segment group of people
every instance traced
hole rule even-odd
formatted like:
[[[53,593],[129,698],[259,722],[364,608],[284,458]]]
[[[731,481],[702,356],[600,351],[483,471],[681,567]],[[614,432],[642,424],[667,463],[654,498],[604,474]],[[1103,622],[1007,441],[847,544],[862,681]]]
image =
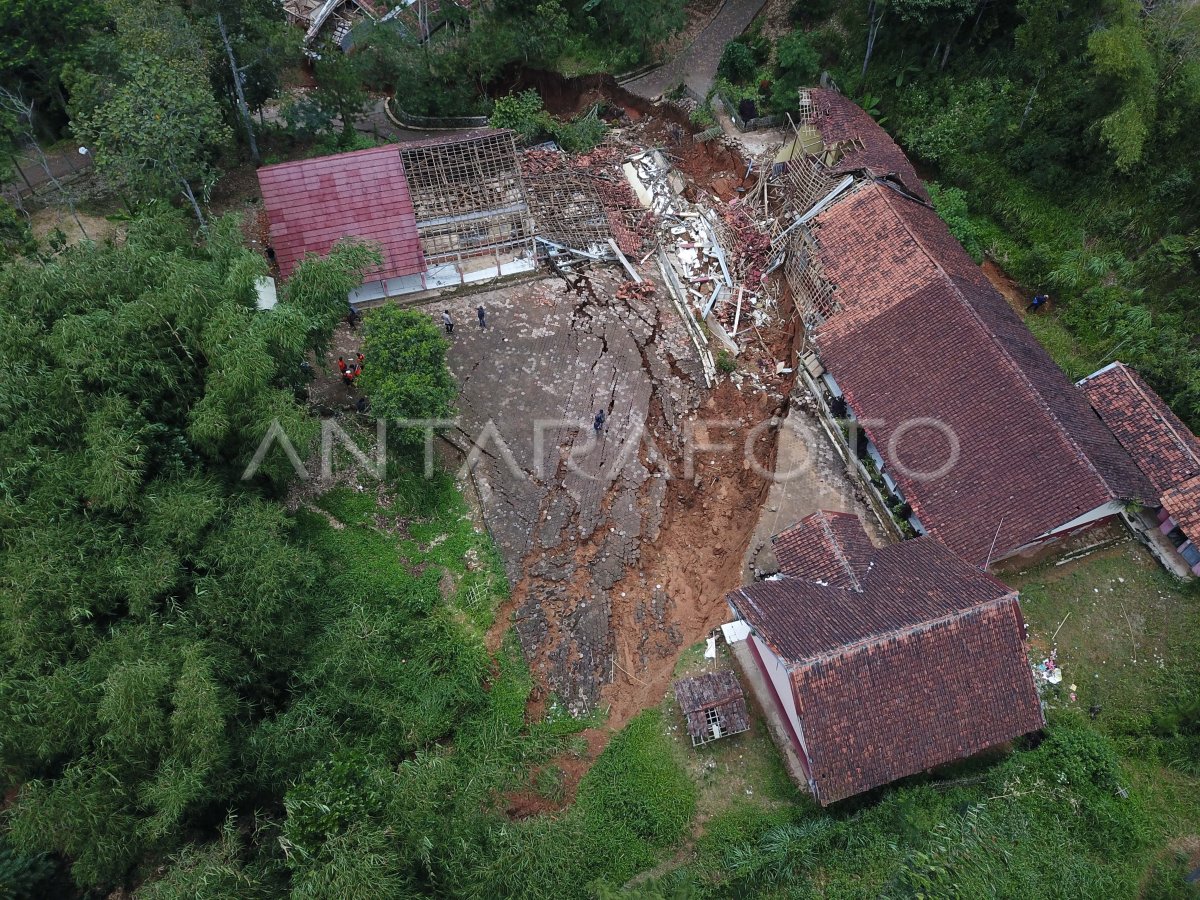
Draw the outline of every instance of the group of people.
[[[348,363],[344,357],[339,356],[337,360],[338,369],[343,379],[344,384],[348,387],[352,387],[355,381],[362,371],[364,360],[364,355],[360,352],[358,352],[355,359],[352,363]]]
[[[444,328],[447,335],[452,335],[455,324],[449,309],[445,309],[442,316]],[[479,327],[486,330],[486,311],[484,305],[479,305],[476,310]]]

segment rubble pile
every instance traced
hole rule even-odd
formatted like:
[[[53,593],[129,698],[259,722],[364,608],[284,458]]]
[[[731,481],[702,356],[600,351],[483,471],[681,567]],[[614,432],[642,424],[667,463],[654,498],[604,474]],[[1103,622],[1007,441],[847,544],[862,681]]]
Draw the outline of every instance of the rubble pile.
[[[628,255],[640,257],[649,241],[654,237],[655,225],[653,214],[642,207],[627,181],[621,174],[621,165],[626,149],[611,143],[604,143],[585,154],[571,155],[551,146],[542,145],[523,152],[520,165],[525,177],[560,176],[566,181],[573,177],[585,178],[600,200],[611,232],[622,252]]]

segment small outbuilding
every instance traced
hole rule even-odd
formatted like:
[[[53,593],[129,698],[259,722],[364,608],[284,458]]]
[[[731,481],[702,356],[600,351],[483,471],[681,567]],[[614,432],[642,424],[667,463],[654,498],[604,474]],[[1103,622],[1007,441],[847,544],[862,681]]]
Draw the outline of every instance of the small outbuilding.
[[[734,673],[728,669],[698,676],[681,679],[674,684],[675,697],[684,715],[693,746],[698,746],[725,737],[747,731],[751,725],[743,691]]]

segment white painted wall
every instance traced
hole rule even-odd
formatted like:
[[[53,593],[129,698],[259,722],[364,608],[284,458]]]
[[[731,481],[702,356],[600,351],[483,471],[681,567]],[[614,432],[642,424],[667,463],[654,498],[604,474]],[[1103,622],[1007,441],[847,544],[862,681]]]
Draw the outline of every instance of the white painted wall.
[[[789,673],[781,660],[757,634],[752,634],[749,639],[753,642],[761,657],[770,679],[784,706],[785,711],[794,728],[806,755],[808,751],[801,723],[796,710],[793,689]]]

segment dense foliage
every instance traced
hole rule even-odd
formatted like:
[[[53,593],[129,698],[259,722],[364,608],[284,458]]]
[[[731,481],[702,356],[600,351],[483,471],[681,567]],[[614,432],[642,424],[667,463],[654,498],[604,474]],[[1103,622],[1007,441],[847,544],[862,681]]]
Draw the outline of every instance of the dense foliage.
[[[307,272],[269,317],[254,310],[254,280],[265,264],[244,248],[236,221],[219,220],[206,244],[197,247],[179,218],[168,216],[135,221],[123,246],[79,246],[42,267],[11,265],[0,271],[0,407],[4,488],[0,504],[0,756],[6,776],[22,788],[11,811],[12,839],[24,850],[66,853],[81,884],[115,883],[145,854],[175,847],[190,827],[221,811],[245,787],[238,760],[254,722],[283,701],[299,637],[311,624],[315,560],[290,539],[291,526],[281,507],[239,487],[237,477],[272,422],[278,422],[303,454],[316,427],[295,402],[292,386],[303,352],[326,339],[322,307],[343,305],[347,284],[372,255],[354,246],[303,264]],[[268,490],[292,471],[280,453],[265,458],[256,482]]]
[[[448,342],[426,313],[388,305],[373,313],[365,323],[363,348],[370,361],[362,376],[361,388],[371,400],[373,414],[387,420],[447,419],[453,417],[453,402],[458,389],[445,364]]]
[[[468,14],[449,4],[442,4],[449,17],[428,42],[420,43],[410,31],[396,25],[382,24],[363,33],[361,50],[367,75],[376,86],[394,88],[398,103],[411,114],[442,116],[486,114],[489,104],[488,98],[521,68],[559,70],[571,74],[601,71],[620,72],[652,58],[658,44],[684,25],[683,0],[498,0],[494,3],[472,4]]]

